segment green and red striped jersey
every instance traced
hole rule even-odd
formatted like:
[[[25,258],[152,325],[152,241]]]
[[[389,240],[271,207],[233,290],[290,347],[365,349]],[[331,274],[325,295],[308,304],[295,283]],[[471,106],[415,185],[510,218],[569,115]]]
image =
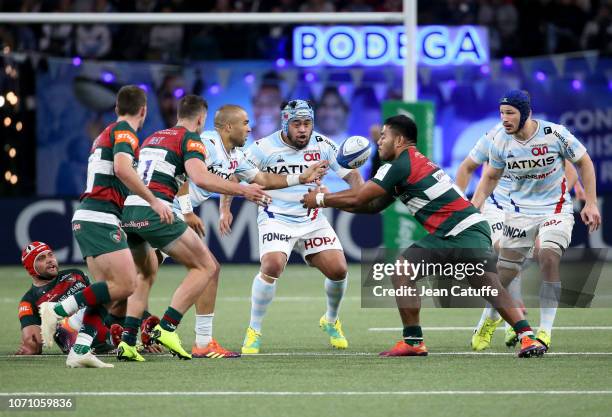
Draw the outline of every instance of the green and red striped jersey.
[[[177,126],[172,128],[155,132],[144,141],[140,149],[138,170],[139,176],[156,197],[171,203],[182,184],[186,179],[185,162],[193,157],[205,161],[205,147],[197,133],[189,131],[185,127]],[[126,205],[149,206],[146,201],[135,195],[130,195],[126,201]]]
[[[124,202],[129,192],[128,188],[114,174],[114,156],[119,153],[125,153],[135,160],[138,160],[138,146],[139,142],[135,132],[125,120],[111,124],[97,137],[92,146],[88,162],[87,181],[87,188],[81,196],[81,203],[78,209],[107,213],[120,217]]]
[[[40,325],[41,321],[38,308],[44,302],[59,302],[81,291],[85,288],[90,285],[90,280],[86,274],[80,270],[76,269],[66,269],[58,272],[58,276],[44,285],[39,287],[32,285],[30,289],[24,294],[19,304],[18,311],[18,315],[22,328],[31,325]]]
[[[470,203],[448,175],[434,163],[419,152],[416,148],[411,146],[393,161],[382,166],[371,180],[384,188],[386,192],[402,202],[419,223],[430,233],[441,237],[448,236],[454,236],[471,226],[485,220],[478,210]]]

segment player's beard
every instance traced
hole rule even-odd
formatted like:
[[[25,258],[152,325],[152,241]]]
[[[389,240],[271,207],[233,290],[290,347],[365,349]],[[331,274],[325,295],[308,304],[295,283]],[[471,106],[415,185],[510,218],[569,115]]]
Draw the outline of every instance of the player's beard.
[[[56,278],[58,274],[59,268],[58,264],[53,264],[54,268],[51,269],[52,272],[49,272],[49,267],[47,266],[43,272],[38,274],[38,278],[42,280],[48,281],[52,280]]]
[[[312,130],[307,134],[303,136],[305,136],[305,140],[303,144],[298,143],[290,133],[287,133],[287,137],[289,141],[290,145],[298,149],[302,149],[306,147],[308,145],[310,137],[312,136]]]

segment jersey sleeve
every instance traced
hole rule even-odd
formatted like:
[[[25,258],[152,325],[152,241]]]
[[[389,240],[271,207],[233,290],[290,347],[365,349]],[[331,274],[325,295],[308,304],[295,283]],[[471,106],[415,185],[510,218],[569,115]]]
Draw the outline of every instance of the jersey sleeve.
[[[410,175],[410,164],[405,161],[398,163],[398,159],[392,162],[382,165],[378,170],[375,176],[370,180],[380,186],[390,195],[394,195],[395,186],[406,182],[406,180]]]
[[[481,165],[489,161],[489,150],[491,143],[491,138],[488,132],[480,137],[475,145],[469,153],[469,157],[477,164]]]
[[[113,141],[113,156],[119,153],[123,153],[129,155],[133,160],[137,155],[139,141],[134,131],[128,128],[123,129],[119,128],[120,129],[114,129],[111,133],[111,138]]]
[[[200,159],[201,161],[206,162],[206,147],[199,136],[195,133],[189,132],[184,135],[182,146],[183,158],[184,161],[194,158]]]
[[[265,156],[263,152],[257,142],[254,142],[248,147],[244,153],[246,158],[256,167],[261,170],[265,162]]]
[[[34,301],[29,298],[26,293],[19,303],[18,312],[18,316],[22,329],[28,326],[33,325],[40,325],[41,323],[40,317],[36,306]]]
[[[77,269],[74,269],[73,272],[82,277],[84,282],[87,286],[91,285],[91,280],[86,273],[81,270]]]
[[[248,159],[244,153],[240,152],[239,153],[238,165],[235,171],[235,175],[240,181],[244,181],[250,183],[254,180],[255,176],[261,171],[257,167],[252,161]]]
[[[322,152],[322,160],[328,160],[330,169],[336,173],[340,178],[344,178],[344,177],[353,170],[342,167],[337,161],[338,146],[329,139],[328,138],[317,135],[316,139]]]
[[[560,152],[564,158],[572,162],[576,162],[580,159],[585,155],[587,151],[583,144],[570,132],[566,128],[561,126],[559,130],[559,135],[556,135],[561,143]]]
[[[501,141],[492,140],[489,150],[489,164],[496,169],[505,169],[505,158],[503,154],[503,150],[501,147]]]
[[[214,143],[211,140],[204,138],[201,139],[205,147],[205,159],[204,161],[207,167],[213,165],[217,157]]]

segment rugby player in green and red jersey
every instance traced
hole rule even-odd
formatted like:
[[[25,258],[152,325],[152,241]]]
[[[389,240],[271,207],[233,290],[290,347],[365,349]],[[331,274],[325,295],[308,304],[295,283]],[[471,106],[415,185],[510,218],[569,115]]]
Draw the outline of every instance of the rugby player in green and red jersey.
[[[40,303],[52,301],[60,301],[82,290],[91,284],[87,275],[79,269],[69,269],[59,270],[59,265],[51,247],[42,242],[34,241],[29,244],[22,250],[21,262],[32,278],[32,285],[20,300],[18,314],[22,332],[22,342],[16,354],[21,355],[34,355],[41,354],[43,345],[40,327],[40,316],[38,310]],[[74,343],[78,331],[82,324],[84,309],[82,309],[58,323],[54,338],[61,350],[67,353]],[[89,322],[97,331],[94,343],[96,350],[111,348],[110,332],[99,316]],[[115,337],[120,336],[120,331]],[[120,342],[117,339],[115,345]]]
[[[99,315],[98,307],[112,302],[126,299],[134,291],[137,281],[137,271],[127,243],[127,238],[120,225],[120,219],[125,199],[130,190],[149,204],[160,222],[171,223],[173,219],[172,210],[152,193],[141,180],[133,166],[138,157],[138,139],[135,132],[142,127],[147,114],[146,93],[140,88],[134,85],[121,87],[117,95],[115,110],[118,117],[116,122],[112,123],[97,137],[92,146],[88,163],[87,186],[72,220],[73,232],[89,270],[96,282],[80,292],[57,303],[46,302],[40,305],[41,331],[45,345],[52,346],[57,322],[63,317],[70,316],[86,305],[84,323],[66,360],[67,367],[114,367],[95,357],[90,350],[96,330],[87,323],[86,317]]]
[[[430,249],[478,249],[483,253],[491,252],[490,227],[478,210],[465,198],[452,181],[440,168],[417,150],[417,127],[413,120],[403,115],[386,118],[378,143],[380,159],[390,162],[382,166],[373,178],[361,187],[336,193],[327,193],[311,189],[303,198],[304,206],[309,208],[324,207],[333,207],[352,212],[379,212],[388,206],[397,198],[405,204],[408,210],[430,234],[414,243],[413,248]],[[502,286],[494,272],[493,262],[489,262],[485,268],[489,271],[475,279],[470,279],[470,284],[475,287],[497,289],[498,296],[488,298],[506,320],[512,324],[521,341],[519,357],[542,356],[546,349],[534,336],[531,328],[519,308],[515,307],[512,298]],[[409,306],[397,304],[403,325],[403,339],[388,351],[382,352],[380,356],[424,356],[428,354],[420,324],[420,302],[417,296],[411,298]],[[409,256],[409,250],[402,256]],[[419,279],[416,275],[410,279]]]
[[[145,361],[135,348],[135,339],[140,320],[148,298],[148,290],[154,281],[159,264],[154,248],[158,248],[188,269],[187,275],[175,292],[170,303],[159,324],[154,330],[156,341],[165,346],[175,355],[182,359],[191,359],[191,355],[184,349],[176,330],[185,312],[196,302],[210,282],[218,275],[219,265],[212,254],[195,231],[179,218],[174,218],[173,224],[162,224],[149,203],[137,195],[130,195],[126,200],[121,224],[128,235],[128,241],[137,266],[143,277],[134,293],[128,300],[128,307],[122,340],[118,348],[118,360]],[[242,196],[258,204],[267,205],[271,199],[258,184],[243,185],[223,179],[208,171],[205,164],[206,149],[200,138],[206,119],[208,106],[205,100],[195,95],[187,95],[181,99],[178,105],[178,117],[177,126],[156,132],[147,138],[141,146],[138,172],[144,184],[170,209],[175,196],[187,177],[196,185],[212,192]]]

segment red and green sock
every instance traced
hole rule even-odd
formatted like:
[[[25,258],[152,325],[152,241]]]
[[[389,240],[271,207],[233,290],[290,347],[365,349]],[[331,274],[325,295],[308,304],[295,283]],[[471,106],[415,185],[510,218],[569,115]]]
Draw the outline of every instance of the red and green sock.
[[[172,307],[168,307],[161,320],[160,325],[162,329],[173,332],[175,331],[181,320],[183,315]]]
[[[101,281],[91,285],[79,292],[57,304],[54,308],[55,313],[63,317],[69,316],[77,312],[81,308],[87,306],[96,306],[105,304],[111,301],[111,299],[107,282]]]
[[[535,340],[534,332],[533,331],[527,320],[520,320],[514,324],[513,328],[517,335],[519,340],[523,340],[521,339],[526,336],[531,338]]]
[[[126,316],[124,324],[123,329],[121,340],[131,346],[135,346],[137,339],[138,331],[140,327],[142,320],[139,318],[128,316]]]

